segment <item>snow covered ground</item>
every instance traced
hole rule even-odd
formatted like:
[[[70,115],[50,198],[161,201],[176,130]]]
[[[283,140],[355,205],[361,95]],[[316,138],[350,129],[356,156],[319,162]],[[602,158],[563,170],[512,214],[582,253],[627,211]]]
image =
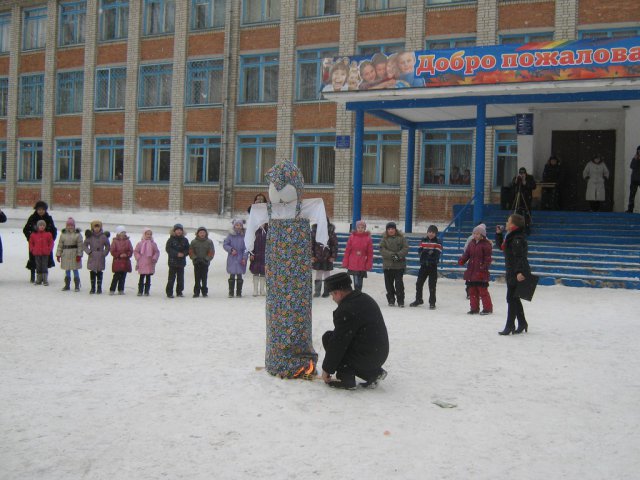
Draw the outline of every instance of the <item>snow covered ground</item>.
[[[281,380],[264,373],[264,297],[252,297],[252,281],[247,277],[244,298],[227,298],[222,229],[212,233],[218,251],[209,276],[210,298],[190,298],[194,271],[186,267],[186,298],[167,299],[164,294],[167,271],[164,245],[172,218],[154,232],[162,253],[149,298],[135,296],[137,274],[129,274],[125,296],[88,295],[89,273],[82,271],[82,292],[61,292],[63,273],[58,267],[50,272],[50,287],[30,285],[25,264],[27,247],[21,230],[26,213],[0,226],[5,261],[0,266],[0,479],[124,479],[544,479],[638,479],[640,474],[640,352],[639,291],[540,286],[532,303],[525,304],[530,333],[506,338],[496,335],[506,320],[505,285],[490,285],[496,313],[487,317],[468,316],[463,282],[443,279],[438,282],[438,309],[386,307],[382,275],[372,274],[363,289],[381,302],[390,335],[389,377],[375,390],[339,391],[326,387],[322,381]],[[321,334],[331,327],[332,300],[314,299],[314,344],[322,361]],[[159,219],[129,217],[133,245],[140,239],[141,224]],[[416,277],[405,276],[407,303],[413,299]],[[65,217],[54,215],[60,229]],[[105,276],[107,287],[112,277],[109,268]],[[193,238],[194,228],[187,228],[188,238]]]

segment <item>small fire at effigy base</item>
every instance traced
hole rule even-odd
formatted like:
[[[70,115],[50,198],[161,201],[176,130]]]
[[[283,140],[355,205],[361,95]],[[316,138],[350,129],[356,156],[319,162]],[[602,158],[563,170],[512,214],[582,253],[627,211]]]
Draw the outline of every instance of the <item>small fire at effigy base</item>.
[[[298,378],[311,381],[315,378],[315,366],[313,360],[309,360],[309,364],[300,368],[294,375],[293,378]]]

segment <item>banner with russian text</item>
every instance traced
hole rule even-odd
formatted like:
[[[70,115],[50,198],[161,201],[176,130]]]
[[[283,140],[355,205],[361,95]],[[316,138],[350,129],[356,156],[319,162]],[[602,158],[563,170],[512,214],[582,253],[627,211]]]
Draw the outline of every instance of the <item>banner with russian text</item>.
[[[378,53],[368,57],[345,57],[324,59],[322,77],[322,91],[327,92],[471,85],[530,82],[546,82],[635,77],[640,77],[640,37],[570,41],[566,40],[441,50],[403,51],[390,54]]]

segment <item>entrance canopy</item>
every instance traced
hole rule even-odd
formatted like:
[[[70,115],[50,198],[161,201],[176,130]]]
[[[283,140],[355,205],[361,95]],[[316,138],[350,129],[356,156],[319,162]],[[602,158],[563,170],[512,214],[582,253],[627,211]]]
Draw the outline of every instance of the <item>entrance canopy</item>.
[[[364,135],[364,112],[398,125],[409,132],[408,140],[405,215],[406,232],[412,232],[416,129],[475,128],[475,146],[474,221],[482,219],[484,202],[485,144],[485,127],[490,126],[511,125],[515,127],[518,114],[555,109],[612,109],[640,105],[640,36],[626,39],[569,42],[565,41],[469,48],[461,50],[445,50],[395,53],[388,56],[378,53],[371,57],[325,59],[323,95],[327,98],[345,105],[346,109],[355,112],[353,222],[360,218],[362,195],[362,143]]]

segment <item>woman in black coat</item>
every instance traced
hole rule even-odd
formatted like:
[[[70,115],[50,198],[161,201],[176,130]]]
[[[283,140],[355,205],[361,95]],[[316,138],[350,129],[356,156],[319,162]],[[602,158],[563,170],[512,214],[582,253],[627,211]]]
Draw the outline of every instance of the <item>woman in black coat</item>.
[[[5,214],[0,209],[0,223],[3,223],[7,221],[7,218]],[[3,250],[1,238],[0,236],[0,263],[4,262],[3,261]]]
[[[523,282],[531,273],[527,257],[528,253],[528,246],[524,230],[526,221],[522,215],[514,214],[508,218],[505,228],[500,226],[496,227],[496,246],[504,251],[507,289],[507,299],[508,309],[507,320],[504,330],[498,333],[502,335],[517,334],[528,331],[528,324],[525,318],[523,307],[520,298],[515,294],[519,282]],[[517,318],[519,327],[515,328],[515,318]],[[503,235],[505,229],[507,233]]]
[[[34,212],[28,219],[23,229],[23,233],[28,243],[30,237],[33,232],[37,231],[37,222],[40,220],[44,220],[46,224],[45,231],[50,232],[55,242],[57,235],[57,231],[53,219],[47,212],[48,206],[46,202],[39,200],[34,207]],[[25,267],[30,270],[30,279],[31,283],[35,283],[35,260],[30,251],[29,254],[29,259]],[[49,256],[48,268],[55,266],[55,263],[53,259],[53,251]]]

